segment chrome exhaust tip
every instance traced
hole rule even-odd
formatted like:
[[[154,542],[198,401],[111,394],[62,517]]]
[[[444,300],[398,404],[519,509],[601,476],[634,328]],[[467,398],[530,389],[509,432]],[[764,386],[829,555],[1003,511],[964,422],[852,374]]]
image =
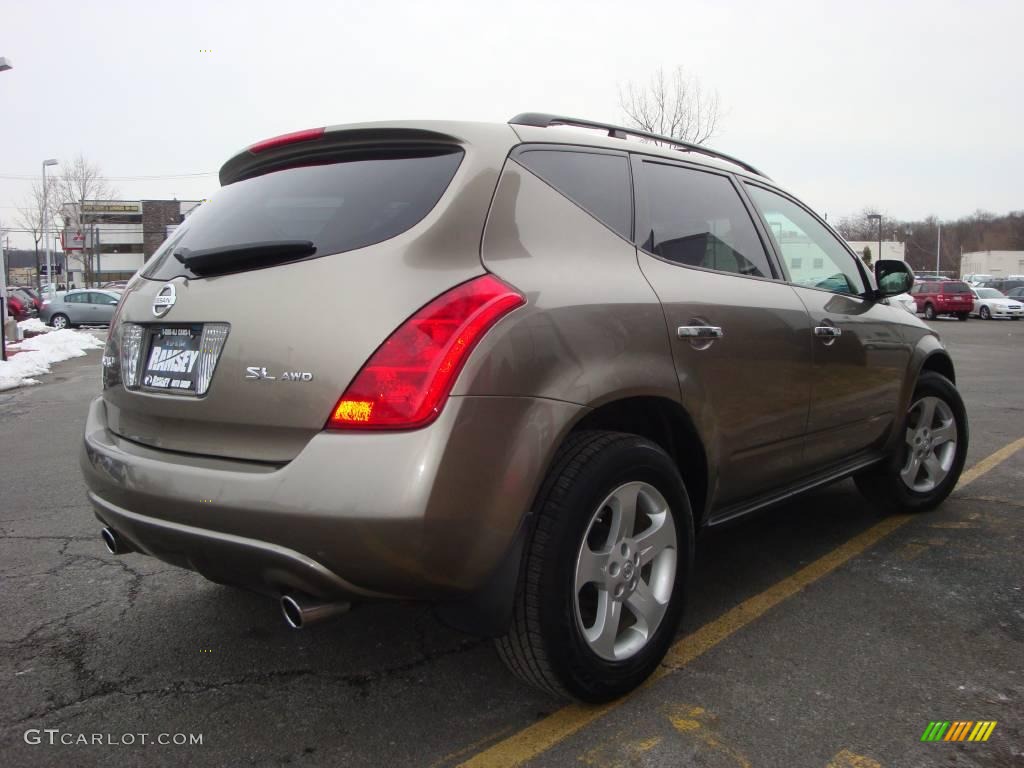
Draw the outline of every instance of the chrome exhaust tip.
[[[101,530],[101,537],[108,552],[113,555],[120,555],[131,550],[126,546],[124,542],[113,529],[106,527]]]
[[[346,613],[352,607],[350,602],[319,602],[312,599],[293,595],[283,595],[280,602],[283,617],[288,625],[294,629],[301,629],[311,624]]]

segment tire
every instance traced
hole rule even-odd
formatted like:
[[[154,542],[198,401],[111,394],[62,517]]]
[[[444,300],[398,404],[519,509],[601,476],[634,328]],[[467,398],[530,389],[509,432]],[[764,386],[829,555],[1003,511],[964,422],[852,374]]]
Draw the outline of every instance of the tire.
[[[51,317],[50,324],[53,328],[62,329],[70,328],[71,326],[69,319],[65,314],[57,313]]]
[[[655,670],[673,641],[685,607],[686,589],[693,558],[693,519],[686,489],[671,458],[657,445],[637,435],[600,431],[575,432],[558,451],[533,507],[531,536],[525,553],[516,596],[512,624],[506,636],[496,639],[497,651],[510,670],[524,681],[554,695],[592,703],[610,701],[637,687]],[[612,509],[629,496],[635,497],[636,526],[625,541],[614,536],[621,516]],[[645,564],[635,540],[657,529],[663,545],[671,539],[676,548],[666,546],[654,560]],[[618,603],[618,633],[598,633],[602,609]],[[582,577],[587,551],[603,586]],[[644,623],[630,606],[649,605],[656,620]],[[667,503],[668,512],[647,515]],[[622,586],[625,597],[613,599]],[[601,635],[588,640],[587,633]],[[664,570],[674,562],[674,571]]]
[[[855,481],[860,491],[877,506],[890,513],[913,513],[931,510],[945,500],[955,487],[963,469],[969,441],[969,431],[966,413],[960,394],[952,382],[935,372],[925,371],[920,376],[911,399],[910,408],[899,426],[904,439],[891,459],[856,476]],[[938,479],[933,476],[926,461],[919,461],[916,473],[910,462],[918,438],[924,439],[919,447],[922,457],[934,458],[943,473]],[[937,418],[945,431],[951,423],[955,428],[953,450],[947,449],[948,441],[936,441],[934,450],[930,443],[939,433],[934,425]],[[930,400],[934,407],[932,423],[925,425],[921,419]],[[917,481],[912,488],[905,475]],[[921,427],[927,427],[929,433],[922,435]]]
[[[983,306],[980,308],[979,315],[980,319],[985,320],[991,320],[991,312],[987,306]]]
[[[925,305],[924,313],[925,319],[930,320],[935,320],[937,316],[934,307],[930,303]]]
[[[1020,316],[1015,316],[1011,318],[1013,321],[1017,321],[1021,319]]]
[[[960,312],[956,314],[959,321],[966,322],[969,318],[969,312]]]

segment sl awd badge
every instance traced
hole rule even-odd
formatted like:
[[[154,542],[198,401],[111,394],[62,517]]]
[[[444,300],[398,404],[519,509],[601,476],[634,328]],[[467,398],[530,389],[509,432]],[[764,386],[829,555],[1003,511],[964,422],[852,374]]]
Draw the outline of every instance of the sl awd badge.
[[[245,379],[249,380],[272,381],[276,380],[285,381],[295,381],[308,382],[314,379],[312,372],[292,371],[285,371],[278,377],[269,373],[267,367],[254,366],[246,367]]]

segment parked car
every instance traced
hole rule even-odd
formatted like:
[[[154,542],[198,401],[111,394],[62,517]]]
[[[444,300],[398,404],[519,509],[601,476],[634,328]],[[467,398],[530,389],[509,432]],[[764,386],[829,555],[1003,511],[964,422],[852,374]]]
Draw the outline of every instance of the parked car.
[[[106,546],[115,555],[136,550],[278,598],[286,622],[297,628],[345,611],[352,600],[407,598],[432,601],[443,620],[466,631],[497,638],[498,652],[517,675],[551,693],[591,702],[608,700],[635,688],[656,668],[678,632],[698,530],[736,519],[810,488],[851,476],[880,509],[914,513],[934,508],[953,490],[963,466],[969,430],[951,359],[935,331],[886,299],[909,290],[914,276],[902,261],[878,260],[872,273],[823,219],[748,163],[664,137],[645,143],[620,139],[634,130],[598,124],[601,132],[547,128],[595,123],[527,113],[502,124],[431,121],[378,123],[304,131],[252,145],[220,169],[221,189],[177,228],[126,290],[102,358],[103,389],[86,416],[81,464]],[[265,297],[300,294],[315,303],[324,322],[289,324]]]
[[[33,305],[37,312],[41,311],[43,303],[43,301],[39,293],[35,288],[23,286],[17,286],[18,290],[30,297]]]
[[[973,308],[973,295],[970,287],[964,281],[929,281],[915,284],[911,291],[917,306],[917,311],[924,314],[926,319],[932,320],[941,315],[952,315],[963,321],[967,320]]]
[[[978,285],[987,280],[993,279],[993,275],[989,274],[974,273],[966,275],[961,279],[964,281],[973,286]]]
[[[7,292],[7,314],[12,317],[19,323],[31,317],[35,317],[37,313],[35,306],[33,306],[32,299],[21,292],[8,287]]]
[[[1024,286],[1011,289],[1006,294],[1008,298],[1024,301]]]
[[[999,291],[991,288],[972,288],[972,292],[974,299],[972,313],[984,320],[988,320],[996,318],[1010,318],[1018,321],[1024,313],[1024,304],[1019,300],[1009,298]]]
[[[112,290],[116,290],[123,291],[127,285],[128,281],[124,280],[119,280],[117,281],[112,281],[103,283],[100,287],[104,289]]]
[[[901,307],[912,314],[917,314],[917,306],[916,301],[910,293],[903,293],[898,295],[891,297],[890,301],[895,304]]]
[[[7,303],[9,316],[14,317],[18,322],[38,316],[38,312],[35,307],[32,297],[17,287],[8,286],[7,291]]]
[[[81,325],[109,325],[113,318],[120,299],[120,294],[114,291],[102,290],[79,289],[57,294],[52,301],[45,301],[43,311],[39,314],[42,320],[52,326],[59,329]]]

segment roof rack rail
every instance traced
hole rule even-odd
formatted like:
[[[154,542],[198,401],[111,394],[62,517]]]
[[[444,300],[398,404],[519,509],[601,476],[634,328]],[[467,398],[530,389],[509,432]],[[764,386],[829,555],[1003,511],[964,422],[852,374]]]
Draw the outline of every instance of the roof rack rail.
[[[538,127],[546,127],[562,125],[596,129],[607,131],[609,137],[623,139],[633,136],[664,143],[683,151],[694,152],[729,162],[765,179],[771,178],[753,166],[730,155],[699,145],[639,129],[630,128],[588,120],[543,113],[528,113],[520,113],[509,120],[509,124]]]

